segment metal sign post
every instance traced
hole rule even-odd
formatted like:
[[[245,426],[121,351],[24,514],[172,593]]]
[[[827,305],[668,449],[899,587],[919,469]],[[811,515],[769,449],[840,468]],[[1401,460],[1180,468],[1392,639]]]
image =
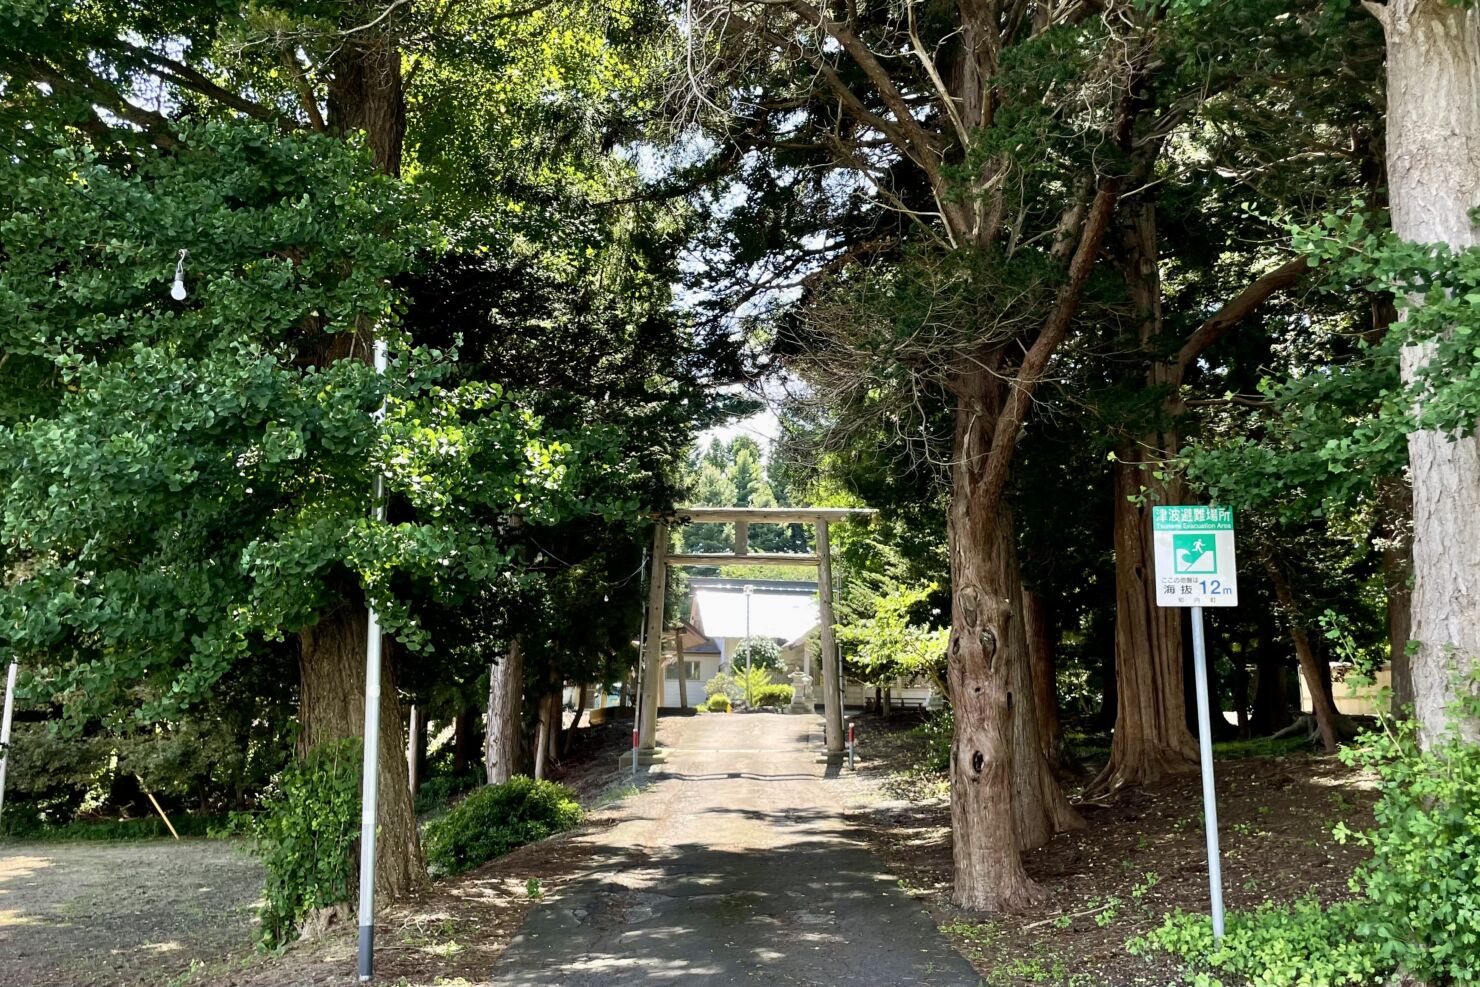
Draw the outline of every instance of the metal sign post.
[[[359,904],[358,977],[361,982],[371,981],[373,973],[374,913],[380,724],[382,648],[380,622],[374,606],[368,604],[364,727],[363,746],[361,844],[359,886]],[[373,516],[378,521],[385,520],[384,481],[382,475],[376,475],[373,488]],[[377,339],[374,344],[374,364],[376,373],[384,375],[388,362],[386,340]],[[383,403],[376,420],[384,414]]]
[[[3,718],[0,718],[0,811],[3,811],[3,804],[13,713],[14,695],[18,670],[17,658],[12,657],[8,665],[3,710]]]
[[[1237,606],[1237,579],[1232,511],[1228,508],[1200,506],[1155,506],[1152,512],[1157,605],[1191,608],[1195,679],[1212,923],[1215,939],[1224,935],[1224,912],[1212,745],[1211,715],[1202,608]]]

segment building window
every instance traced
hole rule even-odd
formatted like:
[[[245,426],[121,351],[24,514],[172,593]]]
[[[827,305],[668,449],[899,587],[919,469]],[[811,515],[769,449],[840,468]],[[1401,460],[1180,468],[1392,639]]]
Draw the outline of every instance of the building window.
[[[684,661],[671,663],[665,667],[665,679],[671,681],[677,681],[679,677],[678,673],[680,664],[685,668],[685,679],[692,681],[699,679],[699,661]]]

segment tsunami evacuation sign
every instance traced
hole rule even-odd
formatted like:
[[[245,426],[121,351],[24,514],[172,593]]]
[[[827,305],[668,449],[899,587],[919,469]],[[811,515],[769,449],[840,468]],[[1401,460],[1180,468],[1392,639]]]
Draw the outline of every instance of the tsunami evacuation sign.
[[[1238,601],[1232,509],[1226,507],[1206,506],[1154,506],[1152,510],[1156,603],[1161,606],[1196,607],[1236,606]]]

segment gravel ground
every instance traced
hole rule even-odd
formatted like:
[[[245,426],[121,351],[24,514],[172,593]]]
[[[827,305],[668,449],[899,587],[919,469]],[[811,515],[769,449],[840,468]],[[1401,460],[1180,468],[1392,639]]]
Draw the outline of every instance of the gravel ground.
[[[253,912],[263,883],[260,865],[234,840],[107,842],[0,842],[0,987],[147,987],[167,983],[204,959],[219,964],[228,953],[249,953]]]

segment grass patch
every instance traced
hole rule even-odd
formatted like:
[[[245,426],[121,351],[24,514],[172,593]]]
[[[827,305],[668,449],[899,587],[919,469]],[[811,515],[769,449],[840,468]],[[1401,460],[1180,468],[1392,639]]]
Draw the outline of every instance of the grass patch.
[[[124,819],[107,818],[75,820],[60,824],[49,824],[18,813],[9,820],[3,831],[6,838],[38,842],[85,841],[118,842],[172,838],[170,831],[158,816]],[[169,817],[181,838],[225,837],[234,834],[238,829],[231,816],[224,814],[196,815],[182,813]]]

